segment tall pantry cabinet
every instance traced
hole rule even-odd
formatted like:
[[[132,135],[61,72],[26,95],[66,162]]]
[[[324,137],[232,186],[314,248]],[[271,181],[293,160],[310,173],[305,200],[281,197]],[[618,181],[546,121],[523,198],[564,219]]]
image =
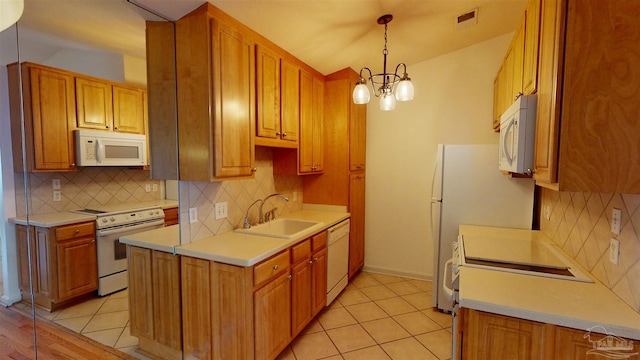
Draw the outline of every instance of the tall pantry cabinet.
[[[323,176],[304,177],[304,203],[346,206],[351,215],[350,241],[349,252],[349,278],[357,273],[364,264],[365,171],[366,127],[366,106],[353,104],[351,94],[353,89],[359,78],[358,74],[352,69],[346,68],[325,77],[324,90],[324,149],[325,163]]]

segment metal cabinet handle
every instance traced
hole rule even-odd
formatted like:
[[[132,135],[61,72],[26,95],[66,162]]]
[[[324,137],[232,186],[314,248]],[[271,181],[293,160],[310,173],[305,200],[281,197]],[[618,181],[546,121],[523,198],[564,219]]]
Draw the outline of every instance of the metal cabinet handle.
[[[289,280],[293,279],[292,278],[292,275],[288,275],[287,278]]]
[[[318,260],[318,258],[316,257],[312,260],[315,262],[319,261]]]
[[[75,230],[75,234],[77,234],[81,232],[79,231],[81,230],[77,229]]]
[[[276,131],[276,136],[280,136],[281,134],[282,133],[278,131],[277,133]]]
[[[313,261],[311,260],[307,263],[310,265],[314,264],[313,263]]]
[[[256,169],[255,167],[250,170],[255,173],[256,171],[257,173],[257,167]]]
[[[287,133],[282,133],[282,137],[286,137],[287,135]]]
[[[279,266],[277,264],[273,266],[273,270],[278,270]]]

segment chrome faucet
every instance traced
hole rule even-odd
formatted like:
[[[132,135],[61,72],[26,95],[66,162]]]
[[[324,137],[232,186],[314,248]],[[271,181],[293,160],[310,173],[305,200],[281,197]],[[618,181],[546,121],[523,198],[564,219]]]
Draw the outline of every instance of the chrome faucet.
[[[261,200],[262,202],[259,209],[259,222],[260,224],[264,223],[263,208],[263,207],[265,203],[269,198],[277,196],[281,197],[287,202],[289,201],[288,197],[278,193],[275,193],[268,196]],[[272,215],[271,217],[272,221],[275,217],[275,215],[272,211]]]
[[[260,209],[260,215],[259,222],[262,223],[262,207],[264,203],[264,200],[260,199],[256,200],[248,207],[246,212],[245,215],[243,227],[244,229],[248,229],[252,226],[249,222],[249,211],[256,203],[261,202]]]

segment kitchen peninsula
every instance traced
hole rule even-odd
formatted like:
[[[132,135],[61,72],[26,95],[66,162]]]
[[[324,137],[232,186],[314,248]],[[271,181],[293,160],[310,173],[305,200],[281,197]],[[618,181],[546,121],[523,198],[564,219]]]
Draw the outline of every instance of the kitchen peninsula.
[[[205,358],[263,359],[275,358],[326,303],[326,229],[348,218],[350,213],[339,211],[300,210],[280,218],[318,222],[290,239],[247,234],[231,231],[179,246],[178,225],[120,238],[128,246],[129,262],[129,284],[131,333],[139,338],[139,349],[159,358]]]
[[[519,353],[519,358],[542,359],[573,359],[582,358],[595,346],[586,338],[589,332],[594,340],[609,336],[633,339],[632,353],[640,350],[636,340],[640,340],[640,315],[597,280],[591,282],[577,281],[461,266],[459,272],[459,310],[456,317],[456,349],[463,358],[484,359],[510,358],[507,354]],[[551,241],[538,231],[465,225],[460,225],[459,232],[465,236],[483,237],[487,239],[508,239],[515,242],[536,240]]]

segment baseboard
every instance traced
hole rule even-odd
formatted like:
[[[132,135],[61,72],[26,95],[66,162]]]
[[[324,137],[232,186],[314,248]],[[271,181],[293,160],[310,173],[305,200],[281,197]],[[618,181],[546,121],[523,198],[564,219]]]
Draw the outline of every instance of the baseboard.
[[[387,268],[382,267],[370,266],[365,264],[362,270],[367,272],[371,272],[376,273],[387,275],[397,276],[416,279],[420,280],[431,281],[433,280],[433,276],[420,273],[410,272]]]

